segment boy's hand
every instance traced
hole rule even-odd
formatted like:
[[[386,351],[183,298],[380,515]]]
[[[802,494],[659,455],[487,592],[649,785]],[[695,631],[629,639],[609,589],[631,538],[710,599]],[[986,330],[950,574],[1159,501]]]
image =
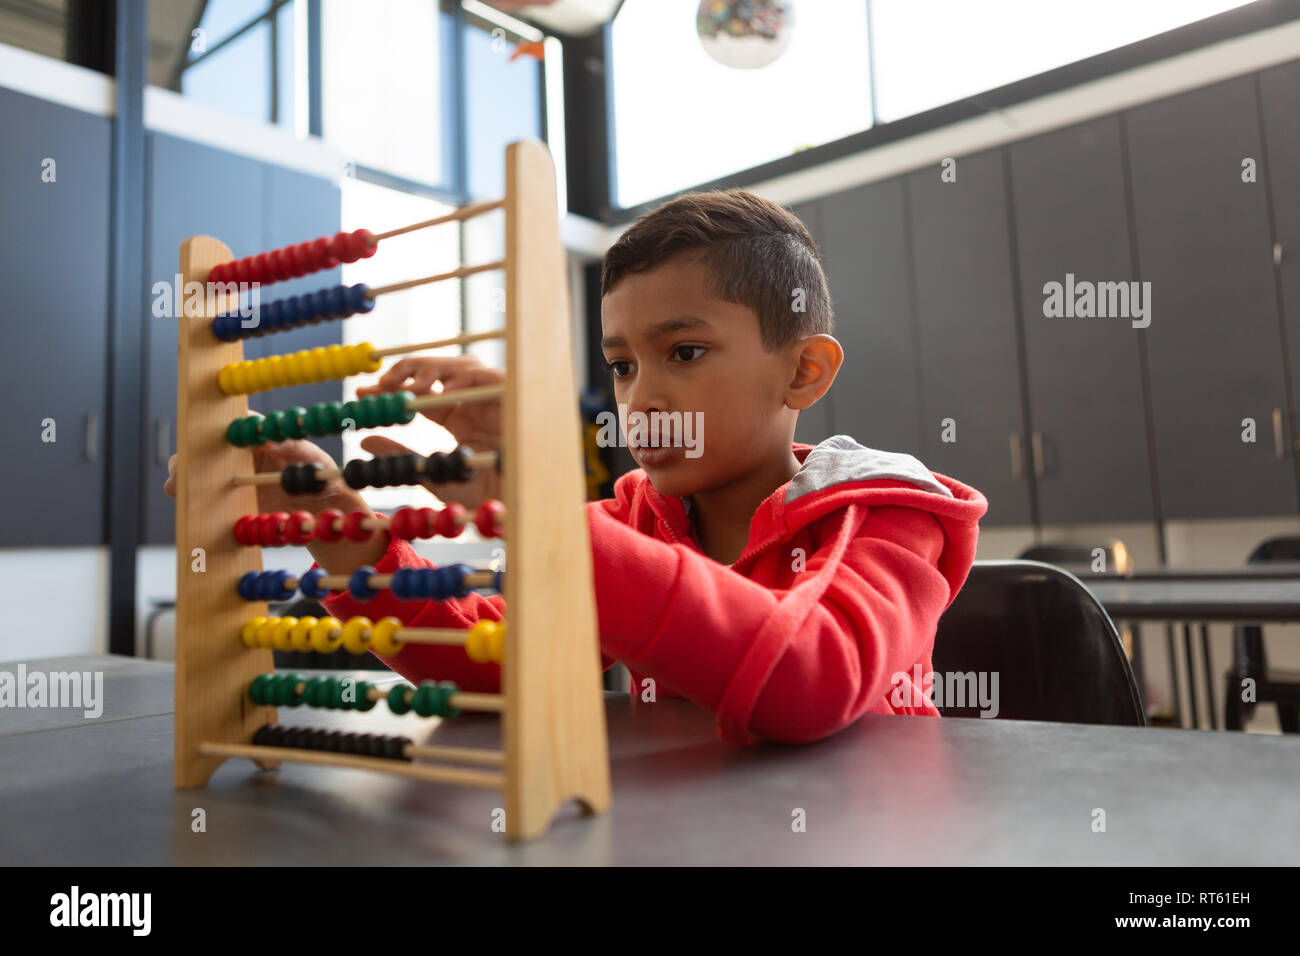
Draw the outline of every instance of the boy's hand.
[[[434,393],[433,384],[441,381],[444,392],[475,386],[503,384],[505,380],[505,371],[483,365],[476,357],[462,356],[407,356],[392,365],[374,385],[359,388],[356,393],[361,397],[406,389],[419,397]],[[486,401],[468,402],[423,410],[421,414],[447,429],[459,444],[467,445],[475,451],[498,451],[501,447],[501,406],[498,398]],[[487,498],[501,498],[500,476],[491,468],[480,468],[471,482],[422,483],[443,501],[457,502],[472,510]],[[375,435],[364,438],[360,444],[366,451],[376,456],[406,453],[413,450],[389,438]]]

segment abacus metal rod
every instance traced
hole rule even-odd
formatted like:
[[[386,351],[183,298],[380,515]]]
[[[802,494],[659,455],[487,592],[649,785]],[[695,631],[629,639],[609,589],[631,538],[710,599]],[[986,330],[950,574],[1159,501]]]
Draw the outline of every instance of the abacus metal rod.
[[[249,484],[275,484],[281,482],[281,472],[263,472],[245,475],[236,475],[231,480],[232,484],[238,485]],[[498,452],[479,452],[468,457],[467,462],[471,468],[494,467],[497,462]],[[325,480],[343,476],[343,470],[338,468],[318,469],[314,474],[317,479]],[[423,469],[422,463],[417,463],[417,471],[422,473]],[[466,389],[461,391],[471,391]]]
[[[376,360],[381,359],[388,356],[470,343],[504,337],[506,333],[504,329],[461,335],[444,339],[372,350],[370,356]]]
[[[458,268],[449,272],[441,273],[370,289],[366,293],[366,298],[373,299],[377,296],[439,281],[463,277],[483,272],[501,269],[507,265],[504,259],[496,261]]]
[[[489,212],[504,207],[504,199],[499,200],[472,202],[458,208],[451,213],[374,235],[375,242],[388,238],[414,231],[450,222],[466,220]]]
[[[451,390],[414,399],[406,403],[406,410],[420,410],[459,403],[463,401],[486,401],[504,396],[505,385],[484,385]]]

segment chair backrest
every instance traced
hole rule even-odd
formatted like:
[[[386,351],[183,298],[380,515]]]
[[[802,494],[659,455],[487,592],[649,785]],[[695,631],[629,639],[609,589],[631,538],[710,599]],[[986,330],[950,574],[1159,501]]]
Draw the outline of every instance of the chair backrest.
[[[1018,555],[1020,559],[1038,561],[1060,566],[1072,572],[1081,571],[1092,572],[1095,550],[1100,549],[1104,552],[1107,571],[1126,575],[1132,568],[1131,554],[1123,542],[1117,539],[1106,542],[1097,542],[1089,544],[1074,544],[1061,542],[1031,546]]]
[[[1259,625],[1236,625],[1234,629],[1234,668],[1237,672],[1236,677],[1263,675],[1268,669],[1262,629]],[[1300,561],[1300,536],[1283,536],[1265,540],[1254,549],[1247,560],[1249,564],[1266,563],[1276,561]]]
[[[997,718],[1145,726],[1146,721],[1139,693],[1116,628],[1104,608],[1078,578],[1057,566],[1035,561],[975,561],[960,594],[938,622],[933,655],[936,705],[944,716],[980,716],[981,707],[967,699],[965,706],[948,690],[972,683],[954,675],[983,674],[988,688],[997,674]]]

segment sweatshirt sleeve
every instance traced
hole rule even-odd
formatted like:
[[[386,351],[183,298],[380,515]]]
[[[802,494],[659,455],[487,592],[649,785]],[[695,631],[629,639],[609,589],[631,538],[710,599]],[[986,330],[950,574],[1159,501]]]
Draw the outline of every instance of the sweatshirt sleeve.
[[[468,628],[481,619],[500,621],[505,613],[505,600],[497,595],[485,596],[472,591],[464,598],[445,600],[400,600],[387,588],[370,600],[360,602],[345,591],[331,592],[321,603],[331,615],[342,620],[362,615],[376,621],[387,616],[396,617],[411,627]],[[495,693],[500,692],[500,665],[494,662],[477,663],[471,660],[462,646],[407,643],[395,656],[374,655],[395,671],[414,683],[426,680],[451,681],[464,691]],[[390,574],[399,568],[436,566],[431,561],[417,553],[408,541],[391,537],[386,551],[374,568],[377,574]]]
[[[806,570],[788,590],[770,589],[684,545],[662,542],[619,522],[617,506],[588,507],[603,652],[717,714],[719,735],[733,743],[750,744],[761,738],[788,743],[812,742],[843,728],[888,694],[894,675],[929,657],[937,622],[949,598],[949,584],[936,565],[945,543],[943,529],[932,514],[912,507],[847,505],[835,536],[807,558]]]

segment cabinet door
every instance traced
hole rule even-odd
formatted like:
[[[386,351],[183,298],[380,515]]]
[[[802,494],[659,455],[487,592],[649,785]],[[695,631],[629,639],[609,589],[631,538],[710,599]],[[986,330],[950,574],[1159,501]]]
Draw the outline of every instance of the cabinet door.
[[[160,134],[149,134],[146,146],[148,205],[146,219],[146,292],[150,305],[145,358],[147,415],[143,453],[145,544],[171,544],[175,537],[175,502],[163,493],[168,457],[176,448],[178,321],[176,312],[157,315],[155,283],[175,286],[179,262],[179,244],[183,239],[200,234],[211,235],[229,246],[237,258],[261,251],[264,194],[261,163],[196,143]]]
[[[911,212],[912,256],[918,326],[924,463],[930,468],[976,487],[990,502],[984,525],[1022,525],[1031,522],[1030,484],[1027,476],[1018,346],[1002,153],[996,150],[956,160],[955,181],[943,182],[939,163],[910,175],[906,180]]]
[[[1046,284],[1065,286],[1072,275],[1082,293],[1092,295],[1100,283],[1129,283],[1133,280],[1128,215],[1118,117],[1109,117],[1019,143],[1009,149],[1032,434],[1029,446],[1041,521],[1047,524],[1150,520],[1154,514],[1139,342],[1142,332],[1127,319],[1048,315]]]
[[[4,415],[0,417],[0,446],[6,451],[2,483],[6,496],[5,516],[0,521],[0,546],[21,547],[101,544],[104,540],[103,517],[109,288],[108,280],[110,125],[107,119],[0,89],[0,120],[7,131],[0,155],[0,177],[7,237],[0,273],[5,329]]]
[[[341,218],[341,195],[338,185],[313,176],[273,166],[264,166],[266,211],[260,249],[274,249],[322,236],[330,236],[339,231]],[[343,321],[328,321],[251,340],[257,357],[284,354],[342,342]],[[328,380],[322,383],[278,389],[250,396],[250,407],[263,413],[296,405],[306,407],[316,403],[342,400],[342,380]],[[338,285],[343,280],[341,267],[269,286],[262,291],[263,302]],[[342,440],[338,435],[312,438],[338,462],[342,454]],[[365,317],[345,321],[367,322]]]
[[[922,456],[915,320],[906,238],[907,228],[903,182],[897,179],[857,187],[823,200],[821,221],[836,318],[835,335],[845,349],[845,360],[835,387],[835,428],[867,446]]]
[[[1297,492],[1292,463],[1274,447],[1273,417],[1287,407],[1266,189],[1262,168],[1256,182],[1243,182],[1243,161],[1264,165],[1254,78],[1247,76],[1137,108],[1126,113],[1141,280],[1151,282],[1152,314],[1147,336],[1158,487],[1164,515],[1170,518],[1231,517],[1296,513]],[[1255,442],[1243,441],[1247,419],[1255,422]]]
[[[1288,358],[1293,395],[1300,386],[1300,60],[1263,72],[1259,77],[1265,138],[1267,146],[1265,174],[1271,191],[1275,233],[1280,255],[1278,267],[1289,354]],[[1293,418],[1290,429],[1284,429],[1285,452],[1293,457],[1300,446],[1294,439],[1296,424]]]
[[[814,445],[833,434],[833,419],[832,406],[834,398],[840,386],[838,380],[822,399],[809,408],[800,413],[796,427],[795,441]],[[806,226],[820,248],[824,245],[821,226],[820,200],[814,200],[804,203],[793,205],[790,209]]]

